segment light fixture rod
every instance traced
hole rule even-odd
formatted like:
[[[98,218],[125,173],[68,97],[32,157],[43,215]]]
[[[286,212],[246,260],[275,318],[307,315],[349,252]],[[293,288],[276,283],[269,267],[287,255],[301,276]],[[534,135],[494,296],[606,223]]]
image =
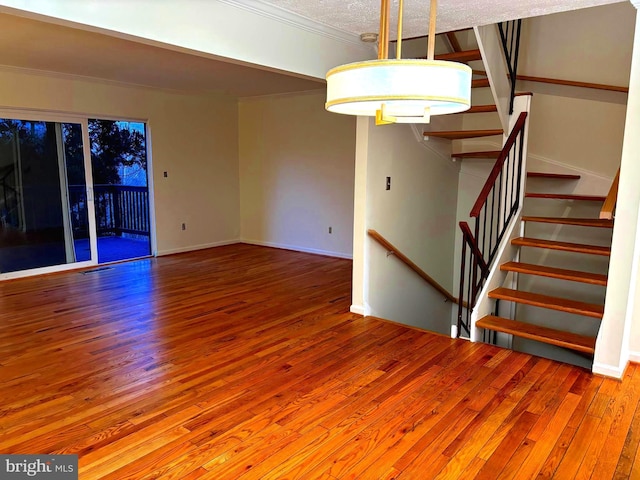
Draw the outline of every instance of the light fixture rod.
[[[427,60],[434,60],[435,54],[436,27],[436,18],[437,4],[437,0],[431,0],[430,7],[430,22],[429,26],[428,47]]]
[[[402,56],[402,40],[403,18],[403,0],[399,0],[398,15],[397,39],[396,44],[396,58],[401,60]]]
[[[388,59],[389,31],[389,13],[390,7],[389,0],[381,0],[380,23],[379,47],[378,50],[378,59]]]

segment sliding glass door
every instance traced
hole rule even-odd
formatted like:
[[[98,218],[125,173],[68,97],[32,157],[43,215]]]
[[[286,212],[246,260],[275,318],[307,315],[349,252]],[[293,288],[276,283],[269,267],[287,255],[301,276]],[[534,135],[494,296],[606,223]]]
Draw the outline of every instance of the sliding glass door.
[[[87,122],[9,118],[5,116],[0,119],[0,278],[8,278],[29,273],[41,273],[97,263],[97,247],[93,198],[88,194],[91,190],[90,160],[85,147],[88,143]]]
[[[146,125],[142,122],[89,119],[88,126],[91,148],[92,175],[98,240],[98,260],[100,264],[149,256],[151,254],[149,193],[147,168]]]

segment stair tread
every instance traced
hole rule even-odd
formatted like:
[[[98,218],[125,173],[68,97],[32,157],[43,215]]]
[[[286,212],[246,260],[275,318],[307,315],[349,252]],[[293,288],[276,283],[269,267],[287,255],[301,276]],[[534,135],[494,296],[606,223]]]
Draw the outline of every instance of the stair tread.
[[[607,275],[559,268],[518,262],[508,262],[500,266],[501,270],[542,276],[546,277],[586,283],[596,285],[606,286],[607,282]]]
[[[503,130],[499,129],[489,129],[485,130],[472,130],[450,131],[446,131],[424,132],[424,135],[433,137],[449,139],[455,140],[456,139],[475,138],[479,137],[499,135],[503,135]]]
[[[573,200],[596,201],[600,201],[604,202],[606,198],[605,196],[585,195],[568,194],[550,193],[536,193],[528,192],[524,195],[528,198],[537,198],[558,199]]]
[[[577,226],[582,226],[606,228],[613,228],[613,221],[605,219],[579,218],[553,217],[522,216],[522,220],[531,222],[544,223],[559,224]]]
[[[487,151],[465,152],[455,153],[450,156],[453,158],[497,158],[501,152],[499,149],[494,151]]]
[[[602,318],[604,310],[604,305],[587,303],[568,299],[529,292],[527,292],[500,287],[489,292],[489,297],[499,299],[545,308],[597,318]]]
[[[538,341],[582,352],[594,354],[596,338],[569,332],[559,330],[495,316],[490,315],[484,317],[476,322],[477,327],[501,332],[524,338]]]
[[[483,79],[478,79],[472,80],[472,85],[471,83],[472,88],[482,88],[489,87],[490,83],[488,79],[486,78],[481,78]]]
[[[609,256],[611,251],[610,247],[571,243],[567,242],[562,242],[525,237],[519,237],[512,240],[512,245],[534,247],[573,252]]]
[[[497,112],[497,107],[498,106],[489,104],[487,105],[479,105],[471,106],[470,109],[466,110],[467,111],[459,112],[462,114],[475,113],[480,113]]]
[[[448,53],[435,55],[435,60],[441,60],[459,62],[465,63],[466,62],[481,60],[482,58],[481,53],[479,49],[472,49],[459,52]]]
[[[540,172],[527,172],[527,177],[544,178],[556,179],[565,180],[578,180],[582,177],[580,175],[564,174],[560,174]]]

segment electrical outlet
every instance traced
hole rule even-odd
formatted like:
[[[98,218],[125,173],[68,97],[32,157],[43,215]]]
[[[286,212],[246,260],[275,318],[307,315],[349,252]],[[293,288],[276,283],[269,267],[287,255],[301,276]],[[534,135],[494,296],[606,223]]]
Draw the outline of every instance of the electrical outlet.
[[[332,228],[333,227],[329,226],[328,231],[329,234],[332,234]]]
[[[181,226],[181,228],[183,231],[186,230],[186,223],[182,223]]]
[[[164,178],[167,178],[168,177],[168,173],[169,172],[165,171],[163,173]]]

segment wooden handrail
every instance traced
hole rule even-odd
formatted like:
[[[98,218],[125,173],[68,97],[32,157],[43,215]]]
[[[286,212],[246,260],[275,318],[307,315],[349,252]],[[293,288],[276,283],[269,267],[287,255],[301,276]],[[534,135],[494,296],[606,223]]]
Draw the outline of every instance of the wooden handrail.
[[[619,181],[620,168],[619,168],[613,181],[602,208],[599,217],[601,219],[613,220],[614,215],[617,199]]]
[[[495,182],[503,167],[504,163],[508,156],[518,136],[524,127],[527,115],[527,112],[522,112],[518,118],[491,172],[471,211],[470,216],[477,218],[490,192],[493,187]]]
[[[629,89],[628,87],[617,86],[602,84],[591,83],[568,80],[522,75],[516,75],[518,80],[560,85],[594,89],[618,92],[624,93],[628,93]]]
[[[431,277],[413,262],[396,247],[375,230],[370,229],[366,231],[370,236],[386,249],[393,254],[433,287],[444,296],[447,300],[457,304],[459,300],[450,293],[435,280]]]

